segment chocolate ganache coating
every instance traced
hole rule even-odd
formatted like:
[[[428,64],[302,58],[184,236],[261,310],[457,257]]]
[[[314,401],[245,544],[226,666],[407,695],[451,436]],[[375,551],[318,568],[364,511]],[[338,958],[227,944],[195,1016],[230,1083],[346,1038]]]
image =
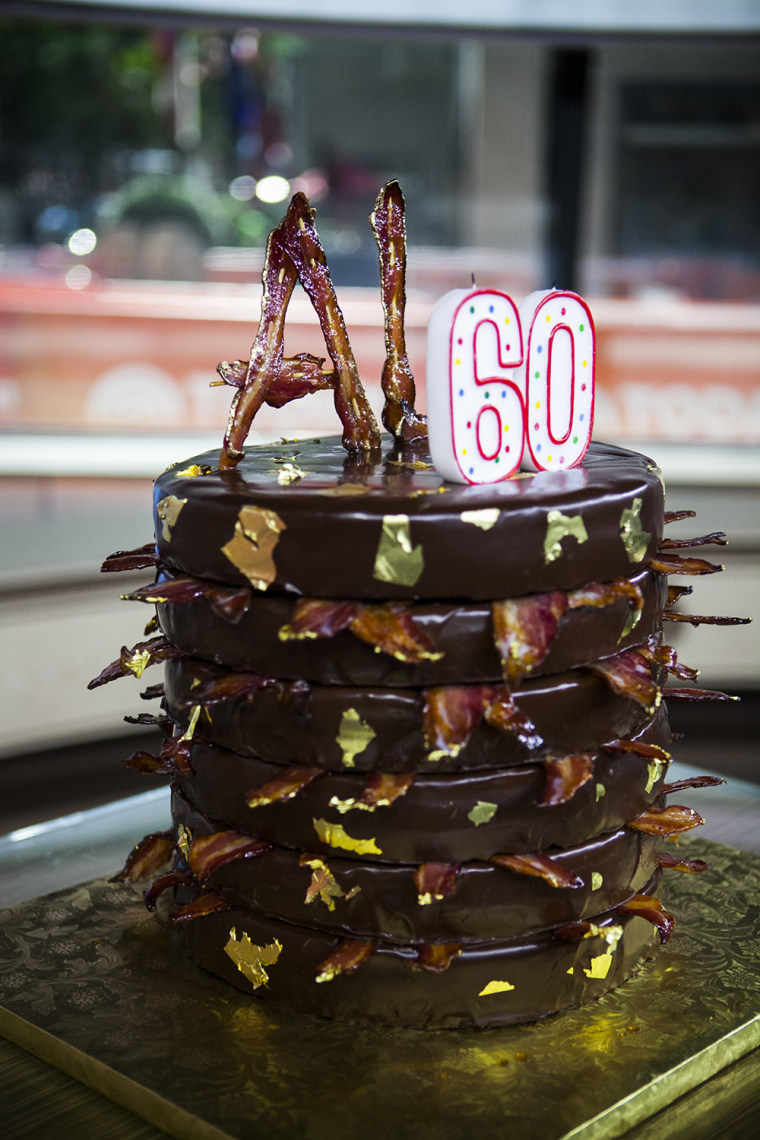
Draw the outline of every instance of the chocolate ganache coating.
[[[489,600],[557,589],[565,590],[636,573],[658,549],[661,537],[664,495],[658,468],[644,456],[605,444],[593,442],[581,466],[567,471],[537,473],[483,486],[460,486],[444,482],[425,456],[388,446],[360,457],[346,456],[337,437],[250,448],[234,470],[220,471],[218,450],[199,455],[164,472],[155,482],[154,517],[160,559],[177,571],[220,582],[245,583],[308,597],[367,599],[411,598]]]

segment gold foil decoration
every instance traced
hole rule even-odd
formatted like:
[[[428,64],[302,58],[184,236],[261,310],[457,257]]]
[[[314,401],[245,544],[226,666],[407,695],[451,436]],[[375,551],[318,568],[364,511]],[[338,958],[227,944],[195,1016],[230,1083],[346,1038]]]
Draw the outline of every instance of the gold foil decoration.
[[[622,630],[617,642],[620,642],[631,633],[636,627],[641,619],[642,609],[635,607],[631,607],[627,616]]]
[[[514,985],[506,981],[493,980],[486,985],[477,996],[487,996],[495,993],[499,993],[511,991],[515,989]]]
[[[561,556],[563,552],[561,544],[562,539],[568,536],[574,537],[579,544],[587,541],[588,537],[584,521],[581,515],[570,516],[562,514],[559,510],[552,510],[547,513],[547,529],[544,544],[544,555],[545,563],[548,564]]]
[[[589,967],[583,967],[583,971],[586,976],[592,979],[602,979],[606,978],[612,963],[612,956],[610,951],[591,959]]]
[[[271,944],[260,946],[252,943],[248,934],[244,932],[238,941],[235,926],[229,930],[229,938],[224,948],[225,952],[239,970],[251,983],[255,990],[262,986],[268,984],[269,978],[265,967],[274,965],[278,960],[283,947],[277,939]]]
[[[500,512],[499,508],[483,508],[464,511],[459,515],[462,522],[474,525],[485,531],[490,530],[498,520]]]
[[[247,504],[240,510],[232,538],[222,548],[222,553],[240,570],[256,589],[265,590],[275,580],[277,572],[273,556],[273,552],[286,526],[282,519],[272,510]]]
[[[343,800],[334,795],[329,802],[329,806],[334,808],[341,814],[345,814],[352,809],[356,809],[370,812],[374,812],[379,806],[387,806],[387,804],[362,802],[359,798],[351,798]]]
[[[145,670],[152,663],[152,655],[149,649],[143,650],[136,650],[129,656],[122,659],[123,666],[136,677],[140,678]]]
[[[174,472],[174,478],[197,478],[209,474],[212,468],[208,466],[201,466],[197,464],[192,464],[185,468]]]
[[[324,861],[317,857],[301,859],[302,864],[312,869],[312,878],[303,902],[308,905],[314,902],[318,898],[326,905],[329,911],[335,911],[335,899],[344,897],[345,893]],[[352,897],[356,893],[356,889],[350,893]]]
[[[381,535],[373,570],[373,577],[381,581],[410,587],[416,584],[424,569],[424,557],[421,545],[412,546],[409,516],[403,514],[387,515],[383,517]]]
[[[606,795],[606,789],[604,785],[598,782],[595,787],[595,802],[599,802],[601,798]]]
[[[193,705],[191,709],[188,725],[184,733],[181,737],[181,741],[191,741],[193,738],[195,730],[201,711],[202,705]]]
[[[663,473],[660,467],[654,464],[650,464],[647,466],[647,470],[658,478],[664,490],[665,488],[665,483]]]
[[[320,840],[330,846],[352,851],[360,855],[365,854],[382,854],[382,850],[377,844],[375,838],[363,839],[357,839],[349,836],[341,824],[333,823],[323,819],[313,819],[313,825]]]
[[[177,832],[177,847],[187,862],[189,859],[189,853],[192,842],[192,835],[189,828],[180,822]]]
[[[156,506],[156,512],[158,517],[162,522],[162,530],[161,537],[166,542],[171,542],[171,533],[183,508],[186,504],[187,500],[171,495],[160,500]]]
[[[294,463],[288,462],[282,464],[277,477],[278,484],[286,486],[298,481],[304,477],[305,472]]]
[[[648,761],[647,766],[647,781],[645,789],[646,793],[650,793],[668,766],[666,762],[660,759],[655,758]]]
[[[476,826],[490,822],[497,810],[497,804],[484,801],[478,801],[468,814],[468,819]]]
[[[644,531],[641,522],[642,499],[638,497],[634,499],[631,507],[623,509],[620,520],[620,533],[622,541],[630,562],[634,563],[642,561],[645,556],[651,535],[649,532]]]
[[[597,890],[601,888],[603,884],[603,875],[597,871],[592,872],[591,883],[592,890]]]
[[[362,720],[357,710],[349,707],[342,715],[336,742],[343,754],[342,763],[345,768],[355,768],[355,757],[361,753],[371,742],[375,738],[376,734],[369,724]]]
[[[339,484],[337,486],[320,491],[322,494],[336,497],[346,497],[354,495],[362,495],[368,493],[370,489],[368,485],[360,483],[352,483],[348,482]]]

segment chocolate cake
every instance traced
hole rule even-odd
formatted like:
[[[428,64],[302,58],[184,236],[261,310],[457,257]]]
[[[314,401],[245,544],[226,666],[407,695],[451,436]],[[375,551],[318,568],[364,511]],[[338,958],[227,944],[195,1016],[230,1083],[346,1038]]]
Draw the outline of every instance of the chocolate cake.
[[[694,810],[667,803],[671,736],[664,697],[684,690],[662,688],[668,675],[695,680],[663,641],[663,622],[678,619],[668,575],[718,570],[705,560],[677,555],[664,537],[664,495],[660,471],[640,454],[593,442],[580,465],[474,486],[442,480],[428,452],[403,342],[403,199],[393,183],[382,192],[372,221],[378,241],[386,321],[385,436],[381,436],[360,386],[308,204],[298,194],[268,247],[261,321],[249,362],[220,365],[221,377],[237,389],[223,447],[172,465],[154,483],[155,544],[108,558],[104,570],[155,567],[155,580],[125,596],[155,606],[158,629],[102,672],[93,685],[164,662],[165,680],[144,694],[161,700],[162,753],[131,756],[134,768],[172,775],[172,829],[138,843],[120,878],[134,881],[173,863],[145,892],[150,907],[165,889],[173,892],[172,918],[192,959],[246,993],[318,1015],[424,1028],[467,1028],[529,1020],[597,998],[633,973],[675,921],[660,902],[662,867],[698,872],[707,865],[666,853],[665,840],[702,822]],[[265,399],[276,405],[322,387],[332,388],[344,430],[340,437],[242,448],[255,411]],[[297,277],[318,309],[333,369],[310,357],[283,358],[281,325]]]

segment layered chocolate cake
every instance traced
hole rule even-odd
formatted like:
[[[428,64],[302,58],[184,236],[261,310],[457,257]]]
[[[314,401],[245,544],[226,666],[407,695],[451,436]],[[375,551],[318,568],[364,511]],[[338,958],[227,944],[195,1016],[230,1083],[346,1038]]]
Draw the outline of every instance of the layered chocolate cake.
[[[163,662],[166,679],[143,694],[160,700],[165,744],[159,757],[137,752],[129,762],[141,770],[172,775],[172,829],[138,843],[121,878],[159,874],[145,895],[151,907],[165,889],[174,892],[172,918],[192,959],[248,994],[318,1015],[423,1028],[466,1028],[529,1020],[595,999],[633,973],[675,921],[660,902],[662,867],[698,872],[705,864],[665,852],[666,840],[702,821],[692,809],[667,803],[671,738],[664,698],[666,676],[695,680],[663,641],[663,622],[678,619],[669,574],[702,574],[718,569],[702,559],[677,555],[662,533],[667,517],[660,471],[642,455],[593,442],[579,465],[475,485],[446,482],[430,460],[403,342],[403,201],[394,183],[382,192],[372,221],[379,244],[387,346],[383,437],[363,394],[307,202],[297,195],[268,248],[261,322],[249,362],[219,365],[222,378],[237,389],[223,447],[173,465],[155,481],[155,544],[109,558],[105,570],[155,567],[155,579],[127,597],[155,606],[158,630],[107,668],[92,685]],[[255,411],[265,400],[276,405],[325,386],[333,389],[344,437],[242,448]],[[333,370],[310,357],[283,358],[282,327],[290,293],[299,276],[320,315]]]

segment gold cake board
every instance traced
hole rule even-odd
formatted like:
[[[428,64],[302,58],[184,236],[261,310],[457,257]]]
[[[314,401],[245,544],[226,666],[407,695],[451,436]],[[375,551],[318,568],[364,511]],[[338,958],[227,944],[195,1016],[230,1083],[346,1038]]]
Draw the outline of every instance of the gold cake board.
[[[622,1135],[760,1045],[760,858],[712,843],[681,845],[710,860],[714,871],[700,875],[668,873],[666,903],[679,920],[671,942],[627,984],[593,1005],[528,1025],[468,1032],[424,1032],[340,1024],[283,1011],[248,998],[195,967],[185,957],[166,925],[147,913],[131,890],[101,880],[13,907],[0,915],[0,1034],[178,1139],[265,1137],[269,1140],[336,1140],[434,1137],[438,1140],[469,1140],[473,1137],[518,1135],[524,1140],[595,1140]]]

